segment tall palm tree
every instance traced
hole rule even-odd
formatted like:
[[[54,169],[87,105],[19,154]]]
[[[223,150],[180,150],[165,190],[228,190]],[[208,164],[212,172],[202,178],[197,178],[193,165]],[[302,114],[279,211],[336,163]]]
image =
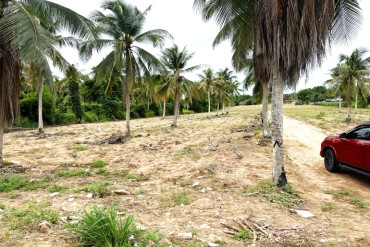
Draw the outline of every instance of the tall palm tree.
[[[232,20],[236,13],[243,13],[242,17],[251,29],[244,29],[244,35],[253,37],[245,40],[253,44],[255,56],[260,58],[254,61],[255,67],[261,68],[264,72],[269,67],[273,73],[268,78],[272,80],[272,132],[274,165],[273,172],[273,181],[279,186],[287,185],[287,180],[284,165],[283,126],[283,93],[285,85],[296,83],[302,73],[307,73],[309,69],[320,63],[325,55],[328,46],[331,42],[345,40],[352,37],[361,22],[361,16],[359,4],[356,0],[334,0],[330,1],[312,0],[292,1],[284,0],[280,1],[268,0],[264,1],[216,0],[195,0],[195,5],[206,12],[205,16],[209,18],[213,17],[224,27]],[[251,31],[252,35],[247,31]]]
[[[207,69],[202,71],[204,73],[199,75],[201,84],[203,88],[207,91],[208,101],[208,111],[207,118],[210,118],[210,111],[211,109],[210,98],[212,91],[213,86],[215,82],[215,77],[212,69],[210,68]]]
[[[69,9],[52,2],[44,0],[0,0],[0,72],[0,112],[0,167],[2,164],[3,131],[6,126],[14,122],[17,116],[20,84],[20,78],[21,62],[28,63],[33,63],[44,68],[48,65],[46,57],[46,53],[55,47],[57,43],[47,28],[40,24],[44,18],[48,18],[49,20],[58,21],[58,27],[82,38],[86,38],[93,37],[93,23],[89,20]]]
[[[224,68],[226,69],[221,69],[217,72],[216,79],[218,82],[218,86],[221,90],[222,88],[222,93],[218,95],[222,96],[220,98],[222,105],[222,114],[224,114],[225,103],[229,98],[231,96],[228,91],[228,88],[232,83],[236,77],[233,73],[229,68]]]
[[[341,63],[338,71],[339,75],[339,79],[347,89],[345,96],[347,101],[348,107],[348,113],[346,121],[352,121],[352,112],[351,107],[354,94],[355,96],[355,113],[357,113],[357,103],[359,93],[365,100],[367,91],[365,84],[369,80],[368,77],[370,74],[370,65],[369,58],[362,58],[367,51],[363,49],[355,49],[349,56],[342,54],[340,56],[340,61]]]
[[[142,76],[149,77],[151,73],[150,68],[161,66],[159,60],[152,54],[138,45],[143,44],[150,44],[154,47],[162,46],[166,38],[173,38],[166,30],[158,29],[143,32],[143,28],[147,14],[151,7],[142,12],[135,6],[126,3],[120,0],[108,0],[103,2],[102,8],[108,12],[96,11],[92,16],[92,20],[96,21],[98,30],[102,38],[95,42],[85,42],[80,47],[80,51],[83,58],[87,59],[91,57],[93,50],[100,51],[103,47],[108,47],[111,49],[108,55],[95,67],[96,77],[97,81],[107,81],[107,91],[109,92],[114,81],[122,81],[122,99],[126,106],[126,135],[130,137],[130,97],[132,86],[136,77],[142,78]]]
[[[178,45],[173,45],[172,47],[164,49],[162,52],[161,62],[166,68],[170,74],[170,80],[168,80],[168,84],[167,88],[173,88],[174,94],[174,105],[175,103],[174,112],[174,119],[170,127],[177,127],[177,121],[179,114],[180,106],[181,88],[185,89],[186,91],[190,91],[192,86],[192,82],[184,77],[182,73],[191,72],[198,69],[202,66],[200,65],[193,66],[185,68],[195,53],[189,53],[185,47],[180,51]]]
[[[342,102],[342,96],[346,90],[345,91],[345,86],[340,76],[340,64],[337,64],[337,66],[331,69],[330,72],[331,79],[326,80],[324,83],[324,84],[329,86],[333,91],[335,97],[339,98],[338,111],[340,114],[342,111],[342,105],[341,100]]]

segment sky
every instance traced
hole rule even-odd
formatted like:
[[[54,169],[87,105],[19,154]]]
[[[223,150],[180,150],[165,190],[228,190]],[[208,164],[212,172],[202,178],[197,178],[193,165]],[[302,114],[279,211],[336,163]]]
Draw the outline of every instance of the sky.
[[[232,53],[230,44],[227,40],[213,49],[212,43],[219,30],[219,28],[213,20],[206,23],[202,20],[201,16],[192,8],[193,0],[126,0],[126,2],[135,5],[142,11],[151,5],[151,10],[149,11],[143,31],[147,31],[153,29],[164,29],[171,33],[174,39],[166,42],[166,47],[176,44],[181,48],[186,46],[189,52],[194,52],[194,58],[189,62],[189,66],[201,64],[206,65],[217,71],[226,67],[232,69],[231,60]],[[330,69],[337,65],[340,53],[348,55],[356,48],[363,48],[370,50],[370,0],[359,0],[363,13],[363,23],[357,37],[347,45],[332,46],[321,66],[314,69],[310,72],[308,78],[302,77],[295,90],[287,88],[286,93],[297,91],[306,88],[323,85],[324,81],[330,78]],[[79,59],[77,51],[70,48],[63,48],[62,53],[69,62],[76,65],[84,73],[89,73],[91,68],[99,63],[106,54],[107,50],[95,55],[86,63]],[[87,17],[91,16],[92,12],[100,8],[102,0],[63,0],[63,1],[51,0],[65,6]],[[186,75],[190,80],[199,80],[200,71]],[[236,73],[238,80],[242,82],[244,75],[240,73]],[[159,55],[160,53],[159,49],[154,49],[150,52]],[[55,74],[62,77],[61,73],[55,70]],[[245,92],[251,94],[251,89]]]

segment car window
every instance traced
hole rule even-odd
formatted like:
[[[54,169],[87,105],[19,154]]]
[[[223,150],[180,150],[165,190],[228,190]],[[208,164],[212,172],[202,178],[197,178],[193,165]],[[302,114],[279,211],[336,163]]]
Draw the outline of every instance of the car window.
[[[365,140],[369,140],[370,128],[360,128],[362,129],[358,129],[351,132],[347,135],[347,138],[352,139],[358,139]]]

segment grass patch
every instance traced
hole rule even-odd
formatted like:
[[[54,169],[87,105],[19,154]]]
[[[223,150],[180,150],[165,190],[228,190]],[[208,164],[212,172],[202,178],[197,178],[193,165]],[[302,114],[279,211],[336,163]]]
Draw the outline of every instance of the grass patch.
[[[179,205],[189,205],[191,202],[191,200],[188,195],[184,192],[175,192],[168,195],[164,195],[159,197],[160,205],[163,207],[173,207]]]
[[[103,168],[107,165],[106,164],[105,162],[101,160],[96,160],[98,161],[95,161],[89,164],[90,167],[93,168]]]
[[[58,184],[53,184],[53,185],[49,187],[48,192],[52,193],[57,192],[62,193],[68,190],[69,188],[69,186]]]
[[[94,173],[98,175],[106,176],[110,174],[109,173],[105,168],[96,168],[98,169],[94,169]]]
[[[74,149],[79,152],[87,150],[87,147],[86,147],[82,145],[77,145],[77,147],[76,145]]]
[[[34,179],[31,179],[31,180],[26,177],[18,175],[6,175],[8,176],[1,177],[0,180],[0,192],[9,192],[15,190],[22,190],[27,191],[36,190],[40,188],[44,188],[47,187],[47,182],[49,182],[49,178],[47,177],[39,179],[38,178]]]
[[[82,170],[61,170],[56,173],[57,178],[58,177],[84,177],[91,176],[91,172],[90,171]]]
[[[358,208],[367,209],[368,207],[368,202],[362,198],[357,196],[352,198],[349,201],[351,204],[357,206]]]
[[[102,198],[106,195],[109,195],[110,193],[109,189],[108,189],[111,184],[110,182],[102,182],[100,183],[92,183],[81,187],[76,189],[75,192],[78,193],[82,191],[90,193],[92,193],[94,197],[97,197]]]
[[[273,203],[277,202],[286,207],[294,207],[302,205],[304,201],[294,190],[292,184],[288,184],[288,185],[282,188],[277,187],[277,186],[272,184],[270,181],[264,180],[260,180],[256,185],[249,190],[250,193],[254,193],[256,192],[260,195],[261,195],[268,201]]]
[[[246,230],[241,230],[243,231],[240,231],[235,234],[235,238],[242,240],[254,239],[253,238],[253,236],[250,231]]]
[[[327,212],[332,210],[336,207],[334,203],[332,202],[325,201],[327,202],[323,202],[321,205],[321,211],[323,212]]]
[[[85,211],[81,220],[77,226],[72,226],[71,229],[73,230],[83,246],[123,246],[127,247],[140,246],[162,246],[160,242],[162,238],[160,235],[152,232],[137,229],[133,216],[129,215],[126,218],[122,219],[117,215],[116,210],[112,207],[104,209],[94,206],[91,212]]]
[[[30,229],[30,228],[35,230],[42,221],[46,221],[52,224],[58,223],[58,212],[51,209],[47,208],[47,204],[38,205],[34,203],[29,203],[26,208],[13,208],[9,211],[4,213],[3,219],[6,223],[10,225],[10,229],[13,230],[21,228],[22,229]]]
[[[127,171],[122,172],[124,173],[116,173],[115,175],[119,176],[125,178],[123,179],[135,180],[139,182],[145,181],[149,180],[149,176],[148,175],[140,174],[133,174]]]
[[[2,203],[0,203],[0,209],[3,210],[5,209],[5,205]]]
[[[199,160],[201,157],[201,155],[197,152],[196,147],[197,146],[192,145],[188,145],[190,146],[187,146],[181,150],[180,150],[176,153],[175,157],[186,156],[187,156],[195,160]]]

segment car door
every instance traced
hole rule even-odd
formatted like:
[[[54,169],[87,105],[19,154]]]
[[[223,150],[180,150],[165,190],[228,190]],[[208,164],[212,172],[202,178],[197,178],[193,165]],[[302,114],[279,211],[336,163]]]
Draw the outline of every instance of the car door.
[[[363,154],[364,156],[364,146],[368,139],[370,131],[370,127],[364,127],[362,128],[356,129],[348,133],[345,138],[340,138],[340,150],[341,154],[340,156],[341,162],[355,166],[361,168],[364,166],[364,159]]]
[[[363,140],[362,144],[361,142],[362,148],[362,163],[361,168],[370,172],[370,132],[366,140]]]

